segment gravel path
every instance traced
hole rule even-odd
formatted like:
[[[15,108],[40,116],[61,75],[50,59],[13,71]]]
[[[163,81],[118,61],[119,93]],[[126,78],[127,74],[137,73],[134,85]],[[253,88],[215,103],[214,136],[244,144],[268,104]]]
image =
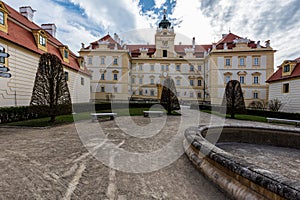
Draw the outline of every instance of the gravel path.
[[[100,153],[99,149],[92,154],[85,148],[78,134],[74,124],[44,129],[0,128],[0,199],[104,199],[115,200],[138,199],[198,199],[209,200],[226,199],[225,195],[197,171],[184,154],[170,164],[160,169],[146,173],[130,173],[113,169],[96,159]],[[129,152],[146,153],[158,150],[170,142],[179,129],[180,117],[173,116],[166,119],[165,125],[155,136],[148,138],[139,138],[126,134],[126,130],[120,130],[114,121],[100,120],[99,124],[88,121],[82,122],[89,131],[95,123],[100,125],[107,139],[119,147]],[[149,118],[139,117],[118,117],[122,122],[132,119],[140,126],[146,126],[151,122]],[[183,114],[183,118],[194,117],[197,112],[189,111]],[[208,117],[201,116],[200,124],[209,122]],[[183,144],[175,143],[180,152]],[[96,137],[95,143],[100,144]],[[92,142],[94,138],[89,138]]]

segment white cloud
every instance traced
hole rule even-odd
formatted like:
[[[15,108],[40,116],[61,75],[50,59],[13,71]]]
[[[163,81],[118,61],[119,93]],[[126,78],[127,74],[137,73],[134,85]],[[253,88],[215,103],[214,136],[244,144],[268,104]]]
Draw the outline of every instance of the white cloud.
[[[209,0],[177,0],[176,6],[169,17],[178,19],[178,21],[182,21],[175,29],[177,36],[176,42],[191,43],[191,38],[196,37],[196,44],[207,44],[220,39],[222,33],[228,33],[229,27],[233,33],[240,36],[249,38],[253,40],[261,40],[261,43],[269,39],[271,40],[271,46],[278,51],[275,55],[276,60],[275,64],[278,65],[285,59],[292,59],[300,56],[300,45],[299,41],[300,35],[298,28],[300,25],[300,12],[298,8],[300,4],[298,0],[279,0],[267,1],[263,0],[241,1],[234,0],[230,2],[226,0],[213,1]],[[140,14],[139,0],[87,0],[83,1],[77,0],[69,0],[73,3],[80,6],[84,13],[78,13],[78,10],[70,10],[50,0],[28,0],[25,5],[23,1],[8,0],[5,2],[17,10],[21,6],[29,5],[36,9],[34,20],[37,24],[48,23],[54,22],[57,27],[57,37],[60,41],[69,46],[72,51],[76,53],[80,48],[82,43],[88,44],[103,36],[109,31],[112,36],[115,31],[120,35],[121,39],[126,39],[133,42],[148,42],[153,43],[157,20],[158,15],[152,11],[149,11],[143,15]],[[167,0],[155,0],[155,8],[160,8]],[[59,1],[64,4],[67,1]],[[153,29],[149,29],[152,25]]]
[[[154,0],[155,4],[156,9],[157,8],[161,8],[162,6],[166,1],[167,0]]]
[[[182,42],[184,43],[188,38],[188,43],[191,43],[191,38],[195,37],[196,39],[196,43],[199,44],[208,44],[212,42],[213,42],[212,34],[212,30],[208,20],[203,15],[200,11],[199,6],[200,5],[198,1],[192,0],[177,0],[177,4],[172,15],[170,15],[170,17],[175,18],[180,18],[182,21],[179,26],[180,27],[175,27],[175,32],[176,32],[178,36],[180,33],[180,38],[177,38],[177,42]]]

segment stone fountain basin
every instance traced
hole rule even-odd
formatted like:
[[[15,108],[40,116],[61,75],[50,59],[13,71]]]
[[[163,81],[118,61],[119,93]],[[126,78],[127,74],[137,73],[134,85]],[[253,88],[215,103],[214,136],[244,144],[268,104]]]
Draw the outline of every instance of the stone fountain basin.
[[[300,131],[294,128],[278,127],[267,127],[239,125],[227,125],[223,126],[204,126],[197,128],[190,128],[185,131],[184,147],[189,158],[201,172],[215,183],[231,197],[234,199],[291,199],[293,200],[300,199],[300,161]]]

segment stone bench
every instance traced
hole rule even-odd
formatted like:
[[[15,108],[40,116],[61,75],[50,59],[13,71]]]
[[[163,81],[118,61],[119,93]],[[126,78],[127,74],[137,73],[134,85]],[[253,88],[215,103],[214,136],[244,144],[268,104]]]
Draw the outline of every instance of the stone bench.
[[[163,115],[163,111],[143,111],[144,115],[144,117],[149,117],[149,115],[153,116],[157,116],[161,117]]]
[[[296,120],[286,119],[272,118],[267,118],[267,121],[270,122],[282,122],[295,123],[296,127],[300,127],[300,120]]]
[[[98,117],[110,117],[111,121],[112,120],[117,116],[117,113],[91,113],[90,115],[92,119],[93,123],[96,119],[97,120]]]

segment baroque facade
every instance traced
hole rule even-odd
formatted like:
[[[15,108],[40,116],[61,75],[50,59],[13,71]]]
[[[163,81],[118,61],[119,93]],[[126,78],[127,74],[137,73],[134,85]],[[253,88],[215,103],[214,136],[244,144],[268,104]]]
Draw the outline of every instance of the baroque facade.
[[[178,99],[182,102],[209,101],[213,104],[219,104],[222,102],[225,86],[228,81],[233,79],[240,80],[245,98],[247,104],[256,99],[268,101],[268,87],[265,82],[269,76],[273,73],[274,59],[274,51],[270,46],[270,42],[266,40],[266,45],[262,46],[259,42],[255,42],[246,38],[240,37],[231,33],[224,34],[219,42],[208,45],[197,45],[194,37],[190,44],[175,44],[175,39],[176,35],[174,29],[164,15],[163,19],[159,24],[155,34],[155,44],[123,44],[116,33],[112,38],[109,34],[99,40],[92,43],[87,47],[83,45],[79,53],[87,62],[87,66],[92,74],[91,90],[92,90],[91,101],[98,101],[113,99],[118,100],[138,99],[155,100],[160,99],[162,85],[165,78],[171,76],[176,85]]]
[[[34,10],[29,6],[21,7],[19,12],[15,10],[8,5],[1,1],[0,2],[0,46],[10,55],[9,58],[3,59],[0,60],[0,64],[9,68],[10,70],[11,78],[4,78],[0,77],[0,106],[28,106],[30,102],[36,74],[40,57],[45,52],[51,53],[57,56],[61,59],[64,69],[72,101],[72,103],[76,103],[89,102],[90,98],[90,75],[85,67],[83,58],[76,56],[73,52],[69,50],[68,46],[63,44],[55,38],[56,26],[53,24],[44,24],[40,27],[33,22],[33,18]]]

